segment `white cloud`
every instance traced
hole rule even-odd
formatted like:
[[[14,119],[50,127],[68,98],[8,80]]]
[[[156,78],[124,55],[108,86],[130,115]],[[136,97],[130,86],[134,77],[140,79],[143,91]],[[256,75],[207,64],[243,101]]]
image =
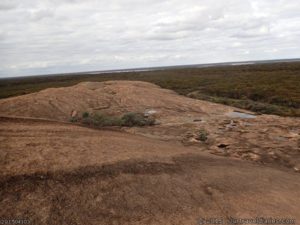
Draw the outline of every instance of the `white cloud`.
[[[53,10],[45,9],[35,9],[30,12],[31,20],[36,21],[38,21],[46,18],[50,18],[54,17],[54,12]]]
[[[7,76],[51,73],[136,67],[202,63],[214,62],[299,57],[300,43],[300,5],[298,0],[200,0],[170,0],[166,1],[156,0],[46,0],[42,1],[34,0],[1,0],[0,5],[0,76]]]

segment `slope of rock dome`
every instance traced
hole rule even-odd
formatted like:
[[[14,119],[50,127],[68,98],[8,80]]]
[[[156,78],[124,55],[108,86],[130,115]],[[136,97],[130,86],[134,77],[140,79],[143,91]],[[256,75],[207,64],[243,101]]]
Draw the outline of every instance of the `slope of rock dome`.
[[[80,114],[84,112],[93,112],[98,111],[110,114],[119,115],[128,112],[144,112],[148,110],[155,110],[162,118],[164,115],[175,116],[183,112],[187,113],[208,114],[206,113],[214,114],[223,113],[231,107],[229,107],[189,98],[181,96],[170,90],[163,89],[156,85],[150,83],[137,81],[109,81],[107,82],[83,82],[71,87],[55,88],[46,89],[38,92],[6,99],[0,100],[0,115],[39,118],[49,119],[63,121],[68,121],[71,115],[75,113]]]

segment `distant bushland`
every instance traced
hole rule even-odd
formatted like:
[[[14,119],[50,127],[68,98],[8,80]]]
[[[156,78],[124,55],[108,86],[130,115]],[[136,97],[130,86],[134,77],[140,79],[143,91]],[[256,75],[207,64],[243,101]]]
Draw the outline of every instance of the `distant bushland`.
[[[130,80],[135,80],[151,82],[165,88],[173,90],[182,95],[204,100],[220,103],[254,111],[255,112],[285,116],[300,116],[300,62],[286,62],[282,63],[260,64],[253,65],[224,66],[201,68],[181,68],[152,71],[129,72],[102,74],[59,75],[17,78],[6,79],[0,80],[0,98],[5,98],[34,92],[51,87],[61,87],[74,85],[80,82],[87,81]]]

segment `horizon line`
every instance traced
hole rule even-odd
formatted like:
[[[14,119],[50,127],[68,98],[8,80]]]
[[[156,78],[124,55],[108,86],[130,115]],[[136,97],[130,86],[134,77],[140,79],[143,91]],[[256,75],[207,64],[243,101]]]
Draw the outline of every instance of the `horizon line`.
[[[49,76],[68,75],[92,75],[112,73],[140,72],[165,70],[165,69],[188,68],[204,68],[214,66],[238,66],[254,64],[267,64],[273,62],[295,62],[300,61],[300,58],[283,58],[279,59],[274,59],[258,60],[236,61],[228,61],[212,63],[189,64],[173,65],[160,66],[146,67],[132,67],[117,69],[100,70],[86,71],[63,72],[59,73],[39,74],[12,76],[0,77],[0,81],[2,79],[7,79],[33,77]]]

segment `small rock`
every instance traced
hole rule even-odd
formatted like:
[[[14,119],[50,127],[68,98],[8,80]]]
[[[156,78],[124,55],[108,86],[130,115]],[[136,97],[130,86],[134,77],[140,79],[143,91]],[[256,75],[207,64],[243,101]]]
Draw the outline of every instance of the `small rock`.
[[[191,138],[190,137],[189,142],[194,143],[200,143],[198,142],[200,141],[195,138]]]
[[[291,132],[283,137],[287,138],[295,138],[299,136],[297,133],[296,133]]]
[[[193,133],[189,132],[188,131],[185,135],[186,138],[192,138],[194,136]]]
[[[260,156],[256,154],[252,153],[247,154],[249,155],[250,159],[254,160],[255,161],[256,161],[260,159]]]
[[[101,110],[110,108],[110,104],[105,104],[107,105],[98,106],[92,109],[95,110]]]
[[[240,155],[239,154],[235,152],[235,153],[232,154],[232,157],[236,158],[240,158]]]
[[[300,169],[297,167],[295,167],[293,168],[295,172],[300,172]]]
[[[154,123],[154,125],[161,125],[161,122],[156,120]]]
[[[213,193],[213,189],[211,187],[207,187],[206,186],[205,191],[208,195],[212,195]]]
[[[77,112],[76,110],[73,110],[71,116],[72,118],[76,117],[78,113]]]
[[[157,111],[153,109],[149,109],[144,112],[144,116],[147,117],[151,116],[157,113]]]
[[[232,120],[225,120],[224,119],[223,124],[230,124]]]
[[[102,197],[100,195],[96,197],[95,201],[97,202],[101,202],[102,201]]]

